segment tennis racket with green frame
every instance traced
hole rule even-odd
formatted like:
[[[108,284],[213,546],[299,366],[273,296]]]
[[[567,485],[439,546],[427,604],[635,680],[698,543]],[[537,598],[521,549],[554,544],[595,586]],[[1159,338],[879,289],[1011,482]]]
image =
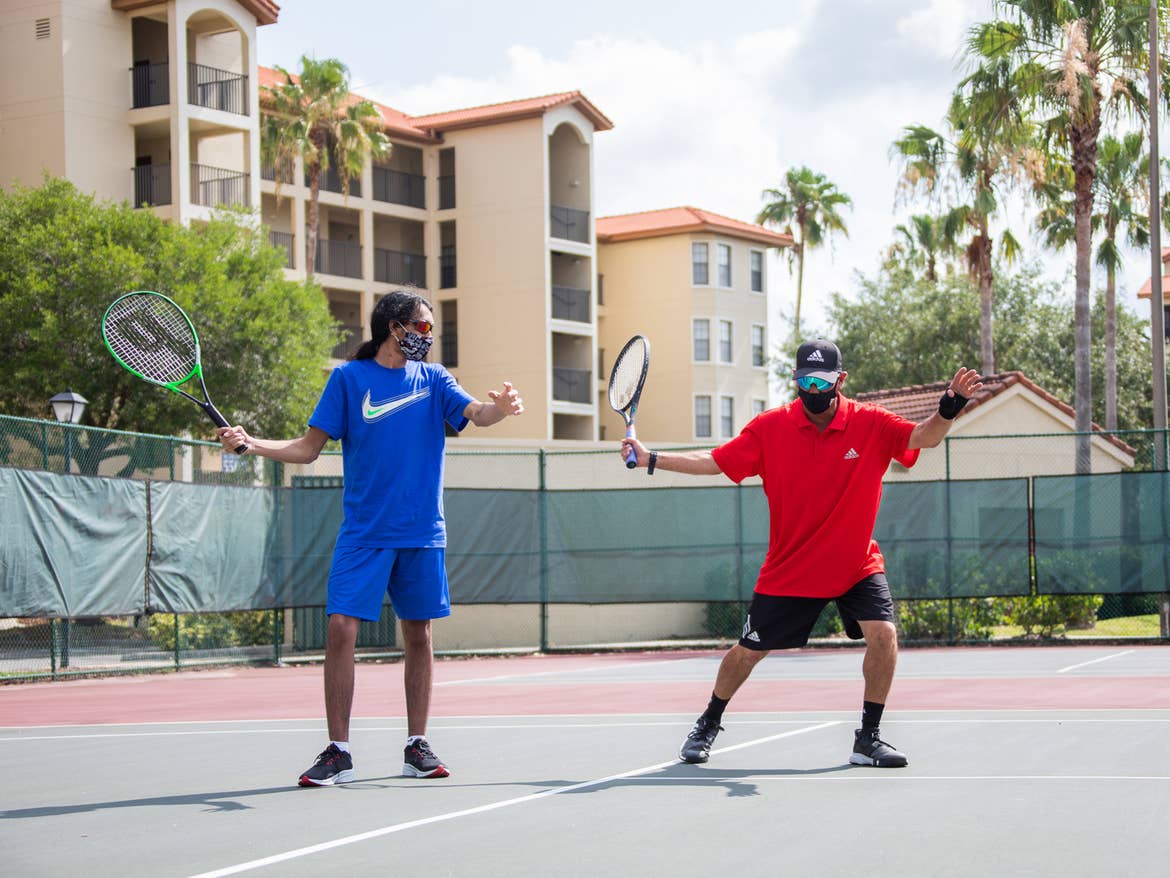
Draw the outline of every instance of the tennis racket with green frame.
[[[211,401],[204,381],[199,341],[193,325],[187,315],[173,300],[157,292],[137,291],[122,295],[108,307],[102,319],[102,335],[107,348],[120,365],[144,381],[163,387],[190,400],[200,407],[218,427],[228,427],[228,423]],[[182,389],[183,385],[197,378],[202,392],[202,400]],[[245,443],[235,449],[239,455],[249,448]]]

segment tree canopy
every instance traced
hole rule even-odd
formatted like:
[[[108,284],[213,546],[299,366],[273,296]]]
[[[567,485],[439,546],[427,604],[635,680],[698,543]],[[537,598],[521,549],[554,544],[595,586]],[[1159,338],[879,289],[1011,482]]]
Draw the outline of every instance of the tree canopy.
[[[217,214],[208,223],[184,227],[121,203],[97,202],[65,180],[47,179],[42,187],[0,191],[0,337],[6,341],[0,376],[0,414],[51,418],[48,399],[69,387],[89,400],[83,424],[166,435],[187,431],[206,437],[214,429],[201,410],[171,392],[142,381],[120,367],[103,345],[100,325],[105,309],[121,293],[149,289],[168,295],[187,311],[199,335],[209,394],[226,417],[262,434],[302,429],[325,381],[324,367],[338,335],[321,290],[310,282],[287,281],[282,271],[286,254],[269,244],[266,230],[256,226],[248,215]]]
[[[980,296],[971,279],[960,275],[933,282],[916,278],[902,266],[892,266],[873,277],[858,277],[858,295],[854,301],[835,294],[829,312],[831,327],[826,334],[841,347],[844,365],[849,374],[846,392],[851,396],[861,392],[948,380],[960,365],[978,366],[980,350],[979,323]],[[1074,377],[1066,365],[1074,343],[1073,300],[1056,282],[1043,280],[1036,264],[1013,271],[995,270],[994,299],[998,371],[1019,371],[1039,386],[1071,406],[1074,396]],[[1123,307],[1117,310],[1117,361],[1119,386],[1126,389],[1118,398],[1118,428],[1137,429],[1150,427],[1152,416],[1152,379],[1148,362],[1149,339],[1147,322]],[[1095,330],[1103,329],[1106,317],[1105,296],[1098,296],[1091,311]],[[1095,393],[1094,421],[1104,423],[1104,393]],[[1096,367],[1104,363],[1104,341],[1097,342],[1091,352]],[[1094,381],[1104,383],[1104,368],[1093,369]],[[1094,338],[1103,339],[1103,332],[1094,331]]]

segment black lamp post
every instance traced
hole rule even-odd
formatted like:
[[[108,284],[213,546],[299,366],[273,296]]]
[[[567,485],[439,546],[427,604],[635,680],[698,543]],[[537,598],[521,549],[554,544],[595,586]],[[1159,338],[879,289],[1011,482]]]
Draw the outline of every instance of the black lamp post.
[[[89,400],[70,390],[53,396],[50,401],[56,420],[64,424],[79,424]],[[71,625],[68,616],[64,620],[64,632],[62,645],[61,668],[69,667],[69,660],[71,633]],[[65,473],[69,474],[72,464],[72,430],[64,428],[64,445]]]

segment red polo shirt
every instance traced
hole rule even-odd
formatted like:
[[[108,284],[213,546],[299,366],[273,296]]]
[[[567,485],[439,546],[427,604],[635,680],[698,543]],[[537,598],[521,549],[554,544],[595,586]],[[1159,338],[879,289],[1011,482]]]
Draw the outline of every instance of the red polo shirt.
[[[909,467],[918,459],[918,450],[906,449],[914,424],[877,405],[857,403],[840,395],[836,415],[823,433],[808,419],[799,400],[756,416],[736,438],[713,450],[713,457],[724,474],[737,483],[750,476],[761,475],[770,510],[769,547],[754,590],[762,594],[835,598],[872,573],[884,572],[884,559],[872,535],[880,503],[883,477],[892,458]]]

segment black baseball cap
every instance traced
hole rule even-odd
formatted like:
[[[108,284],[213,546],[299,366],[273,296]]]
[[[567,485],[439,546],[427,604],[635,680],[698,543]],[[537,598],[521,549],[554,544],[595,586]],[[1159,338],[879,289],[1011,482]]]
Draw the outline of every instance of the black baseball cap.
[[[827,381],[836,382],[841,373],[841,354],[836,344],[824,339],[818,339],[800,344],[797,352],[794,378],[801,378],[810,376],[820,378]]]

